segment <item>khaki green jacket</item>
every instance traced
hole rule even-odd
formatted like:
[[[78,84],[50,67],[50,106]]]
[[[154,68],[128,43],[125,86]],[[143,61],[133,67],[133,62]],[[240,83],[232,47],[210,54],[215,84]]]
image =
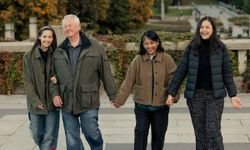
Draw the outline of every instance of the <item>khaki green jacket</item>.
[[[31,51],[27,52],[23,57],[23,80],[27,95],[27,103],[28,111],[33,113],[36,114],[47,114],[49,109],[50,110],[55,108],[54,107],[51,97],[49,93],[49,81],[51,64],[51,60],[52,52],[50,51],[48,55],[48,57],[47,64],[44,63],[43,59],[39,51],[38,47],[31,53]],[[44,110],[38,109],[37,108],[38,104],[42,104],[46,105]],[[45,73],[47,75],[47,79],[45,82]],[[46,71],[44,70],[45,64],[46,66]]]
[[[117,92],[113,77],[111,73],[111,68],[103,47],[94,39],[89,39],[91,45],[86,49],[82,49],[78,58],[77,67],[75,77],[71,71],[70,64],[66,48],[67,44],[67,38],[55,51],[53,57],[53,62],[54,72],[57,76],[58,81],[58,85],[51,85],[51,89],[50,91],[53,97],[59,95],[62,97],[63,103],[63,110],[77,114],[92,108],[98,108],[100,105],[99,91],[100,87],[100,81],[102,81],[106,92],[110,100],[114,100]]]
[[[143,55],[138,55],[134,58],[129,67],[127,71],[126,77],[121,86],[116,100],[119,104],[123,105],[127,99],[133,89],[133,100],[137,103],[146,105],[159,106],[165,105],[166,100],[168,95],[168,86],[172,78],[173,74],[176,69],[176,65],[170,55],[169,55],[164,52],[158,52],[155,58],[152,62],[147,54]]]

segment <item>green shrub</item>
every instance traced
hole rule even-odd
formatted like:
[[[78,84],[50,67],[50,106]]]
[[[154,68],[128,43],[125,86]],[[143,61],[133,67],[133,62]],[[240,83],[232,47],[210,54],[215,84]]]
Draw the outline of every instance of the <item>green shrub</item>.
[[[1,83],[0,90],[0,94],[6,94],[10,95],[16,87],[22,85],[22,59],[23,53],[16,53],[4,52],[0,52],[0,85]]]
[[[140,43],[141,33],[134,33],[136,34],[112,35],[97,35],[96,38],[98,41],[102,42],[102,45],[108,49],[107,54],[109,59],[115,70],[115,77],[118,88],[120,85],[124,79],[128,68],[130,63],[135,56],[138,52],[138,48],[132,51],[126,51],[125,47],[127,42]],[[22,57],[24,53],[18,53],[0,52],[0,94],[11,94],[15,88],[22,85]],[[162,42],[167,41],[177,43],[178,41],[189,40],[194,36],[190,33],[178,33],[162,32],[158,32]],[[233,70],[234,76],[239,76],[238,67],[238,55],[237,51],[229,51],[233,64]],[[183,53],[183,50],[174,50],[166,49],[166,52],[171,55],[177,65]],[[250,70],[250,55],[248,51],[247,70]],[[248,71],[246,78],[250,85],[250,74]],[[181,87],[184,88],[184,85]]]
[[[234,25],[243,26],[249,26],[249,18],[247,16],[244,16],[240,17],[232,17],[228,19],[228,20],[234,24]]]

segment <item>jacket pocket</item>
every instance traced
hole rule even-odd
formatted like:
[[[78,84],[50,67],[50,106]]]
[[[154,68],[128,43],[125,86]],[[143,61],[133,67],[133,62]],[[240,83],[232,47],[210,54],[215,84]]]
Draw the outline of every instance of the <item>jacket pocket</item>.
[[[134,88],[134,99],[138,101],[142,101],[147,100],[144,98],[148,97],[145,95],[147,95],[147,91],[145,91],[145,88],[144,90],[142,85],[135,85]]]
[[[79,95],[77,99],[79,102],[82,108],[83,107],[87,107],[98,106],[100,105],[99,96],[99,89],[97,85],[95,84],[84,84],[80,85],[80,91],[79,89],[77,95]]]

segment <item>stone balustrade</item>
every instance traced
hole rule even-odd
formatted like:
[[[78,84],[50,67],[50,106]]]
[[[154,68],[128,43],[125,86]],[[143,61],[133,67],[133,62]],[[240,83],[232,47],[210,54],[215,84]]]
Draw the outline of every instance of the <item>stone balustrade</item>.
[[[226,45],[229,50],[238,51],[238,66],[239,72],[240,74],[244,72],[246,69],[246,63],[247,57],[246,55],[248,50],[250,50],[250,39],[229,39],[225,40],[222,40]],[[31,48],[34,43],[35,42],[0,42],[0,51],[17,52],[25,52],[31,49]],[[184,50],[189,41],[181,41],[176,43],[170,42],[164,42],[162,43],[164,48],[166,49],[175,50]],[[126,50],[129,51],[138,51],[139,47],[139,43],[127,43],[126,46]],[[111,48],[109,49],[105,49],[108,51],[112,51],[112,49]],[[107,47],[113,47],[109,44],[110,46]]]
[[[14,40],[15,40],[15,36],[14,31],[15,30],[14,27],[14,23],[6,23],[5,26],[5,33],[4,34],[5,40],[9,41]]]

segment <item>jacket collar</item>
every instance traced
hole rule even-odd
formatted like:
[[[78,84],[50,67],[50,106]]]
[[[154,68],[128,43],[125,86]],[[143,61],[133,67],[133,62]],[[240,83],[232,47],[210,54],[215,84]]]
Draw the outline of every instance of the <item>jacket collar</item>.
[[[79,34],[80,32],[81,47],[81,49],[86,49],[90,47],[91,45],[91,43],[89,39],[84,33],[80,31]],[[69,44],[70,46],[69,42],[70,42],[68,38],[67,38],[62,42],[63,43],[59,45],[59,49],[60,48],[66,51],[66,53],[69,48]]]
[[[211,48],[210,53],[210,55],[217,54],[219,53],[219,49],[221,49],[221,46],[217,44],[215,46]],[[187,47],[191,50],[189,51],[192,51],[193,54],[197,56],[199,56],[198,48],[197,50],[193,45],[189,45],[189,47]]]
[[[163,54],[165,52],[157,52],[156,57],[155,55],[154,61],[159,62],[163,61],[162,60]],[[150,56],[146,53],[147,54],[142,55],[143,61],[149,61],[150,60]]]
[[[40,58],[41,56],[39,49],[40,49],[40,46],[37,46],[34,50],[35,59],[36,58]],[[49,48],[48,51],[49,51],[48,54],[50,55],[52,52],[51,48]]]

